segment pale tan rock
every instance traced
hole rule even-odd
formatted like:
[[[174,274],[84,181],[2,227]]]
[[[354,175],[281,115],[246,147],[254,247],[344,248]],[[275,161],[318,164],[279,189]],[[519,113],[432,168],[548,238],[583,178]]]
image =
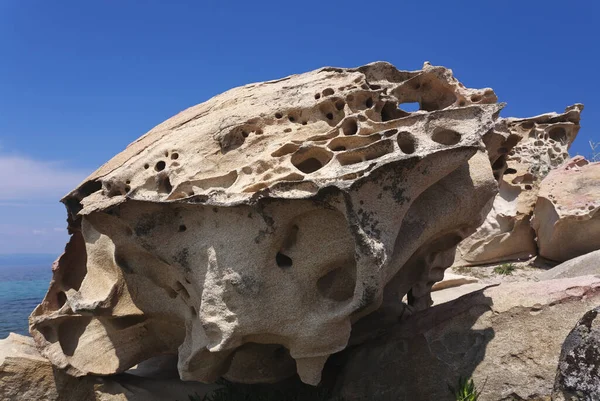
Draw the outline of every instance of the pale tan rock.
[[[455,287],[457,287],[477,282],[478,280],[476,277],[460,275],[446,272],[444,274],[443,280],[435,283],[431,289],[432,292],[439,291]]]
[[[535,233],[531,227],[531,218],[536,202],[540,184],[548,173],[569,158],[568,149],[579,131],[580,114],[583,108],[579,103],[567,108],[563,114],[551,113],[524,119],[509,118],[500,120],[494,130],[510,132],[503,145],[505,156],[497,160],[494,166],[495,172],[499,178],[499,192],[494,201],[493,206],[484,223],[475,233],[460,244],[455,265],[475,265],[520,259],[524,260],[529,259],[537,254],[535,239]]]
[[[587,275],[600,275],[600,250],[596,250],[566,261],[550,269],[543,272],[538,275],[538,280],[548,280],[553,279],[575,277]]]
[[[585,276],[576,278],[522,283],[506,283],[475,292],[415,314],[395,326],[387,327],[384,334],[347,352],[347,361],[338,381],[338,391],[347,401],[368,400],[455,401],[448,389],[448,384],[456,387],[459,377],[473,379],[478,389],[482,390],[481,401],[531,400],[549,400],[554,384],[558,362],[564,340],[581,316],[600,302],[600,277]]]
[[[198,394],[202,396],[218,388],[218,386],[190,382],[186,383],[176,379],[138,377],[126,374],[118,375],[110,378],[90,377],[74,377],[55,367],[45,358],[41,356],[35,346],[32,338],[11,333],[6,339],[0,340],[0,399],[4,401],[29,401],[38,400],[43,401],[143,401],[188,400],[190,395]]]
[[[248,360],[239,352],[248,343],[267,345],[265,353],[282,345],[296,363],[296,370],[303,380],[316,385],[328,355],[346,348],[353,323],[383,305],[380,311],[398,313],[405,307],[400,301],[406,293],[415,310],[431,305],[430,287],[442,278],[444,269],[452,264],[456,245],[480,225],[498,188],[490,165],[501,156],[498,149],[505,136],[493,132],[500,106],[492,89],[467,89],[455,79],[449,69],[427,65],[420,71],[407,72],[381,62],[354,69],[326,68],[304,74],[236,88],[186,110],[157,126],[99,169],[63,200],[69,212],[71,240],[54,269],[54,277],[45,299],[30,316],[31,331],[43,355],[72,374],[111,375],[162,353],[177,354],[180,378],[210,382],[225,374],[240,381],[271,382],[289,370],[266,368],[245,378],[238,373]],[[400,110],[405,102],[420,102],[421,110],[411,113]],[[272,363],[268,354],[259,360]]]
[[[448,302],[452,301],[460,297],[473,292],[478,291],[490,286],[489,284],[477,283],[471,283],[455,287],[451,287],[437,291],[432,293],[432,297],[433,305],[437,305]]]
[[[561,262],[600,249],[600,162],[590,163],[581,156],[576,156],[559,168],[551,172],[542,183],[537,200],[532,225],[537,235],[537,241],[540,255],[548,259]]]

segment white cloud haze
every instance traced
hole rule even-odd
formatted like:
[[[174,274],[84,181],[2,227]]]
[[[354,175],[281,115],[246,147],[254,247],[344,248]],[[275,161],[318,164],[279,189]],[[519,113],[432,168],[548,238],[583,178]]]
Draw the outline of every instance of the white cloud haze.
[[[29,200],[48,200],[57,201],[80,183],[89,174],[88,172],[66,169],[61,163],[41,161],[19,156],[0,155],[0,201]]]

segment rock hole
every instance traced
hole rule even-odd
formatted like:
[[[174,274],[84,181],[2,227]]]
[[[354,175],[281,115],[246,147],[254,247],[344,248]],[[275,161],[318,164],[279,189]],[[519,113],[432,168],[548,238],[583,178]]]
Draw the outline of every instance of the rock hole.
[[[166,166],[166,163],[164,161],[160,161],[156,163],[155,167],[155,171],[159,172],[160,171],[164,170]]]
[[[322,296],[329,299],[340,302],[345,301],[352,298],[354,293],[356,282],[356,266],[354,261],[349,261],[342,266],[335,268],[317,280],[317,289]]]
[[[285,130],[284,128],[284,133],[288,133],[292,132],[292,129],[290,128],[286,128]]]
[[[449,129],[439,128],[433,131],[432,140],[440,144],[448,146],[454,145],[460,142],[462,136],[457,132]]]
[[[148,169],[149,168],[149,164],[145,163],[147,164],[144,164],[144,169]]]
[[[533,128],[534,124],[534,123],[529,121],[527,122],[523,122],[521,125],[521,127],[525,129],[529,129]]]
[[[242,132],[242,136],[245,138],[247,138],[249,135],[249,133],[243,130]]]
[[[345,106],[345,104],[344,100],[343,100],[339,99],[341,100],[336,101],[335,106],[335,108],[339,111],[343,110]]]
[[[392,129],[385,131],[383,134],[384,137],[390,137],[398,133],[398,130],[396,129]]]
[[[291,116],[288,116],[288,120],[291,122],[295,122],[295,117]]]
[[[331,88],[327,88],[322,91],[323,96],[329,96],[334,94],[334,90]]]
[[[295,166],[301,171],[307,174],[309,174],[318,170],[322,168],[324,166],[323,165],[318,159],[314,158],[309,158],[299,163]]]
[[[160,193],[169,194],[172,190],[173,188],[168,175],[164,174],[157,177],[158,185],[158,192]]]
[[[344,134],[344,135],[351,136],[349,135],[354,135],[357,133],[358,129],[357,121],[355,119],[351,118],[344,121],[342,125],[342,130]]]
[[[276,255],[276,261],[277,265],[281,268],[287,268],[292,267],[293,262],[291,258],[288,256],[280,252],[279,251]]]
[[[549,137],[553,140],[561,143],[566,142],[567,138],[567,134],[566,130],[562,127],[553,127],[548,133]]]
[[[64,306],[67,300],[66,294],[62,291],[61,291],[57,293],[57,298],[58,306],[59,310],[62,306]]]
[[[129,315],[131,316],[126,316],[118,317],[108,320],[113,328],[118,331],[124,330],[133,326],[144,323],[146,320],[145,316]]]
[[[386,102],[383,107],[381,111],[381,118],[382,122],[393,120],[405,117],[410,115],[410,113],[404,111],[398,108],[394,103],[390,102]]]
[[[526,191],[527,190],[531,190],[532,189],[532,185],[528,185],[530,184],[526,185],[525,186]]]
[[[124,188],[126,193],[130,192],[131,191],[131,187],[128,185],[127,184]]]
[[[278,112],[276,114],[275,112],[275,116],[277,119],[281,119],[283,117],[282,113]]]
[[[475,103],[480,101],[483,98],[479,95],[472,95],[470,98],[471,101]]]
[[[327,113],[326,116],[327,119],[331,120],[333,119],[333,115],[330,111],[330,113]]]
[[[181,232],[185,232],[187,229],[186,225],[183,225],[183,224],[179,226],[178,231]]]
[[[516,174],[517,172],[517,170],[513,168],[507,168],[504,173],[508,175],[512,174]]]
[[[318,93],[314,95],[314,97],[316,100],[320,99],[321,95]]]
[[[420,110],[420,103],[418,102],[405,102],[407,103],[403,103],[399,104],[398,108],[406,112],[415,112]]]
[[[411,133],[406,131],[402,131],[404,132],[400,132],[397,139],[399,147],[402,152],[406,154],[410,154],[414,153],[416,149],[415,146],[415,140]]]
[[[172,153],[171,155],[171,159],[174,160],[178,159],[179,155],[178,153]]]
[[[330,161],[333,155],[332,153],[322,148],[316,147],[300,148],[292,157],[291,160],[292,164],[299,170],[306,174],[312,173],[320,169]]]
[[[368,108],[371,108],[373,105],[373,99],[369,97],[365,102],[365,106]]]

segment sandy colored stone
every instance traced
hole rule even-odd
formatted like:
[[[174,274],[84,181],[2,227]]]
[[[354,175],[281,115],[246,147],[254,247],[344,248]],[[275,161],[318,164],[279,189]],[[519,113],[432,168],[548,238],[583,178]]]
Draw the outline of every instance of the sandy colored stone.
[[[491,166],[501,155],[499,149],[507,134],[492,132],[501,108],[492,89],[466,89],[448,69],[425,64],[421,71],[401,71],[387,63],[380,62],[353,69],[327,68],[231,90],[184,111],[151,130],[101,167],[63,200],[68,210],[71,240],[55,265],[53,279],[46,297],[30,317],[31,332],[44,356],[73,375],[109,375],[123,371],[159,354],[177,354],[180,378],[210,382],[223,375],[247,382],[272,382],[289,370],[289,359],[281,370],[272,352],[283,346],[303,381],[316,385],[328,356],[347,347],[353,323],[377,309],[395,314],[403,312],[402,297],[407,294],[414,310],[431,305],[431,287],[452,263],[456,245],[482,223],[498,187]],[[263,346],[262,375],[254,373],[245,379],[237,367],[252,363],[240,353],[250,343],[254,354]],[[401,109],[406,102],[419,102],[421,110],[410,113]]]
[[[384,334],[348,351],[347,361],[338,383],[338,391],[347,401],[368,400],[455,401],[448,390],[448,384],[456,386],[460,377],[473,378],[478,388],[482,390],[481,401],[532,400],[549,400],[554,384],[558,360],[564,340],[581,316],[600,302],[600,277],[586,276],[544,282],[506,283],[475,292],[415,314],[402,322],[385,329]]]
[[[543,272],[538,275],[539,280],[544,280],[582,276],[587,275],[600,275],[600,250],[597,250],[566,261],[548,270]]]
[[[4,401],[28,401],[32,400],[49,401],[143,401],[188,400],[189,395],[197,394],[201,396],[217,388],[216,386],[182,382],[178,379],[138,377],[126,374],[118,375],[110,378],[90,377],[73,377],[63,370],[58,369],[39,353],[35,346],[32,338],[12,333],[6,339],[0,340],[0,399]]]
[[[557,169],[551,172],[543,181],[537,199],[532,225],[536,233],[539,252],[542,257],[552,260],[562,262],[593,251],[600,249],[600,162],[590,163],[581,156],[576,156]]]
[[[458,248],[456,265],[477,265],[505,261],[529,259],[537,254],[534,231],[531,226],[531,220],[541,182],[548,173],[569,158],[568,149],[579,131],[580,112],[584,109],[580,103],[566,108],[564,113],[550,113],[523,119],[513,118],[499,119],[494,131],[509,131],[502,148],[507,151],[503,157],[497,160],[494,166],[495,173],[499,178],[499,192],[494,201],[493,206],[484,223],[475,233],[461,243]]]

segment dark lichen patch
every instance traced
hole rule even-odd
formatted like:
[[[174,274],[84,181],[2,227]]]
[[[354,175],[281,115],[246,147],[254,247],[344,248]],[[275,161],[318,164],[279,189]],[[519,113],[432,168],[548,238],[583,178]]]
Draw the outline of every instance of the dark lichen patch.
[[[173,256],[173,260],[177,263],[183,268],[185,272],[189,272],[191,271],[190,264],[190,255],[189,248],[185,247],[184,246],[177,254]]]
[[[156,228],[157,222],[155,215],[151,214],[143,214],[139,219],[134,229],[135,233],[138,237],[146,236],[150,234],[150,232]]]

